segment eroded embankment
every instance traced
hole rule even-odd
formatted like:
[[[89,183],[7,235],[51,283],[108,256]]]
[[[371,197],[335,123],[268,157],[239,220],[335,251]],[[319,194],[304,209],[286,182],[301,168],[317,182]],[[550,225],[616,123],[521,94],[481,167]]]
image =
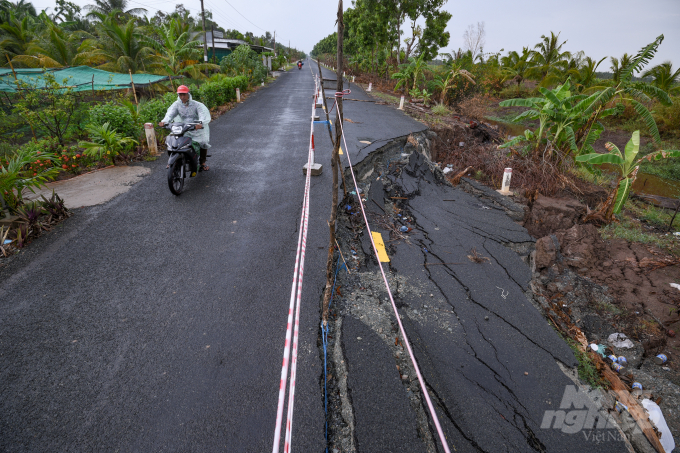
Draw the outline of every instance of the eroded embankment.
[[[558,337],[533,304],[528,261],[535,242],[515,220],[523,218],[524,208],[467,179],[461,188],[452,188],[428,158],[433,132],[398,138],[372,153],[355,167],[371,230],[382,235],[391,262],[384,264],[390,288],[451,448],[463,451],[623,451],[623,436],[615,425],[604,423],[609,442],[604,443],[551,426],[541,428],[545,412],[560,407],[565,390],[575,384],[557,365],[573,370],[577,363],[569,347]],[[350,270],[338,270],[327,334],[327,357],[328,437],[329,451],[441,451],[412,366],[400,335],[386,289],[377,266],[355,193],[347,196],[339,206],[337,235],[342,257],[336,255]],[[604,411],[593,420],[609,419]],[[320,332],[320,355],[324,350]]]

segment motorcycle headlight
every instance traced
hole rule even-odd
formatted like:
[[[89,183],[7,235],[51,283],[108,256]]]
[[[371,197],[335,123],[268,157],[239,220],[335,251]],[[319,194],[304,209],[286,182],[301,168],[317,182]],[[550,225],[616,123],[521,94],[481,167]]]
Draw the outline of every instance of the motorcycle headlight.
[[[173,134],[178,134],[182,132],[182,126],[172,126],[171,130]]]

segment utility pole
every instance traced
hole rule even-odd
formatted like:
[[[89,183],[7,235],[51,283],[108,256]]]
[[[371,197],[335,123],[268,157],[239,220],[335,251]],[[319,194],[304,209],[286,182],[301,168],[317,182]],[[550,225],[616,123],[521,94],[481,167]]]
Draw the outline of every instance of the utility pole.
[[[274,30],[273,40],[274,42],[273,49],[274,47],[274,57],[276,57],[276,41],[275,37],[276,31]]]
[[[204,62],[208,62],[207,49],[207,39],[205,21],[204,3],[203,0],[201,0],[201,6],[202,24],[204,39],[203,38],[204,46]]]
[[[211,30],[212,48],[212,58],[210,59],[215,59],[215,51],[214,32],[214,27],[211,23]]]

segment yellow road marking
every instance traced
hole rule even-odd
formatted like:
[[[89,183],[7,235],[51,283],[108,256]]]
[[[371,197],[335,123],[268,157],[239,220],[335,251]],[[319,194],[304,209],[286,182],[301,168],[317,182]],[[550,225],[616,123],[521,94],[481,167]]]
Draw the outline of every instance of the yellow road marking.
[[[377,232],[372,232],[372,236],[377,250],[380,262],[391,262],[386,252],[384,242],[381,233]]]

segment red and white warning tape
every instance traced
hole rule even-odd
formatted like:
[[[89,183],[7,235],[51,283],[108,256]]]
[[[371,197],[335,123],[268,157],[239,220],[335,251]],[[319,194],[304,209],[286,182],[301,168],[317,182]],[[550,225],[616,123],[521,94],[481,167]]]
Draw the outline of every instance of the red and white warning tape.
[[[401,334],[410,356],[413,365],[423,394],[425,398],[432,418],[435,425],[441,442],[446,453],[450,453],[447,442],[436,413],[426,388],[425,384],[401,321],[396,305],[381,262],[378,253],[371,231],[361,197],[357,196],[359,202],[369,238],[371,242],[394,312]],[[357,194],[359,194],[359,190],[353,167],[351,161],[349,149],[346,143],[342,121],[340,121],[340,128],[348,162]],[[349,94],[349,89],[342,92],[336,92],[335,96],[336,100],[344,95]]]
[[[300,309],[307,236],[308,229],[311,167],[313,162],[314,145],[313,126],[314,111],[318,94],[316,86],[312,113],[312,118],[305,187],[301,217],[294,272],[289,308],[279,392],[276,423],[272,453],[278,453],[280,446],[281,429],[288,371],[288,367],[291,351],[291,333],[293,338],[292,350],[291,374],[284,449],[284,453],[290,453],[291,444],[297,358]],[[295,322],[293,330],[293,314],[295,310]]]

